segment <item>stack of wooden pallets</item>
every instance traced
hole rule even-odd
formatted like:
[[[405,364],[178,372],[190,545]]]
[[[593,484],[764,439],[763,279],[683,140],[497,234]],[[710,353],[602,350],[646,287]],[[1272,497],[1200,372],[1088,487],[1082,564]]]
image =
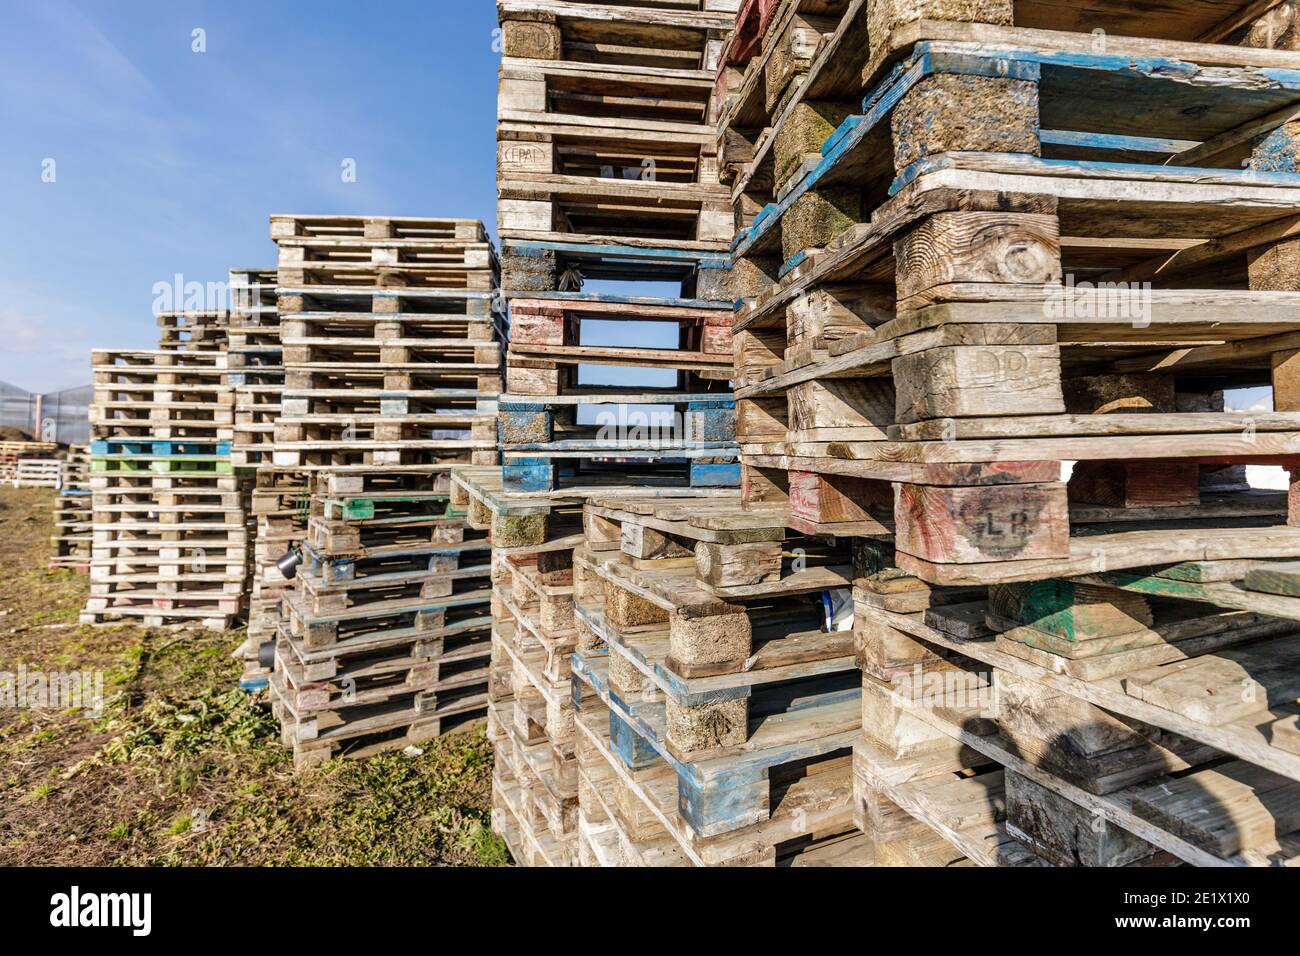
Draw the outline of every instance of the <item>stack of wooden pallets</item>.
[[[18,476],[18,467],[20,460],[39,460],[52,459],[58,448],[57,444],[50,442],[0,441],[0,482],[12,483]]]
[[[853,577],[849,546],[828,546],[787,529],[786,507],[745,508],[737,497],[707,499],[592,498],[585,507],[585,545],[575,553],[573,688],[579,769],[579,854],[586,865],[688,866],[865,865],[872,861],[871,844],[853,824],[851,749],[861,732],[861,695],[850,630],[827,632],[824,593],[847,593]]]
[[[228,335],[231,323],[231,313],[225,309],[199,311],[163,312],[157,314],[157,320],[160,330],[159,348],[165,350],[178,350],[208,352],[225,352],[228,347]]]
[[[393,470],[459,463],[495,463],[495,399],[500,390],[500,320],[497,309],[498,267],[493,246],[481,222],[465,220],[374,217],[271,216],[271,233],[279,248],[278,296],[285,379],[280,415],[274,431],[273,462],[277,467],[295,469],[384,466]]]
[[[270,680],[273,709],[281,722],[283,742],[293,748],[296,767],[313,766],[339,755],[357,757],[425,741],[482,718],[486,702],[490,639],[489,545],[482,535],[467,536],[464,515],[449,507],[449,475],[436,469],[393,471],[378,467],[372,469],[320,470],[313,475],[309,525],[293,589],[284,596],[285,616],[275,648],[275,668]]]
[[[274,607],[282,619],[273,682],[286,737],[302,764],[328,758],[331,753],[365,754],[410,732],[412,740],[481,716],[487,661],[475,659],[462,585],[487,569],[486,546],[459,545],[465,519],[428,510],[448,498],[452,465],[494,465],[497,400],[501,387],[501,326],[497,255],[480,221],[403,217],[272,216],[270,233],[278,244],[277,307],[285,382],[270,447],[262,446],[253,509],[259,522],[253,610],[246,652],[250,680],[267,663],[265,649]],[[306,536],[307,553],[331,566],[351,557],[315,539],[337,506],[333,499],[350,494],[358,508],[382,505],[389,491],[409,497],[392,516],[362,519],[349,512],[336,520],[356,523],[362,539],[407,527],[428,538],[422,550],[399,549],[401,561],[426,561],[425,569],[397,568],[382,547],[365,585],[306,583],[291,591],[276,562]],[[305,679],[293,669],[308,664],[306,651],[287,652],[321,614],[322,623],[355,635],[342,649],[361,648],[382,659],[362,671],[385,675],[360,708],[330,699],[328,721],[292,693]],[[384,659],[421,661],[381,711],[366,710],[394,680]],[[312,606],[303,587],[337,595]],[[448,604],[442,588],[455,584],[456,600]],[[469,563],[458,566],[461,549]]]
[[[90,449],[86,446],[72,446],[67,451],[65,459],[60,462],[61,468],[54,508],[54,534],[51,539],[52,553],[49,564],[51,568],[68,568],[87,572],[90,565],[93,521],[90,476]]]
[[[272,462],[275,425],[279,418],[284,380],[277,294],[278,278],[277,269],[230,269],[229,276],[231,303],[227,380],[234,394],[234,415],[232,461],[237,469],[253,472],[248,502],[251,543],[251,578],[246,639],[236,653],[245,663],[240,687],[252,691],[266,687],[273,664],[273,644],[280,617],[280,599],[289,582],[276,566],[277,560],[291,550],[305,533],[308,491],[304,474],[274,469]]]
[[[230,461],[233,395],[225,381],[226,364],[224,352],[163,350],[126,352],[96,350],[92,355],[95,394],[91,410],[92,445],[91,478],[93,518],[91,594],[82,617],[84,624],[138,618],[148,625],[198,623],[217,629],[228,629],[244,607],[247,587],[247,535],[244,491]]]
[[[582,3],[563,0],[499,0],[503,53],[500,76],[498,120],[499,225],[506,268],[529,269],[515,257],[531,258],[538,269],[552,268],[558,244],[589,243],[601,248],[616,236],[625,244],[690,251],[710,250],[731,238],[732,224],[725,191],[718,184],[713,128],[708,123],[709,102],[726,33],[732,27],[736,3],[691,0],[675,5]]]
[[[741,299],[734,328],[745,501],[788,506],[791,526],[855,540],[855,626],[862,677],[863,734],[854,751],[858,818],[882,863],[1008,865],[1289,863],[1300,849],[1297,637],[1300,516],[1285,494],[1251,490],[1242,479],[1249,465],[1300,468],[1300,397],[1296,345],[1300,298],[1293,231],[1300,200],[1293,117],[1300,108],[1300,57],[1266,5],[1100,3],[1073,11],[1039,0],[979,4],[976,24],[966,3],[790,3],[771,22],[828,16],[790,85],[751,119],[743,95],[724,112],[723,144],[748,138],[753,154],[734,163],[734,286]],[[1227,412],[1225,390],[1272,385],[1274,411]]]
[[[292,585],[279,566],[280,559],[292,553],[305,537],[310,513],[310,493],[307,474],[293,470],[277,469],[266,462],[254,468],[249,508],[252,525],[251,579],[246,640],[236,652],[246,665],[240,685],[250,691],[266,688],[274,663],[274,643],[282,616],[282,599]]]
[[[237,468],[251,467],[270,460],[270,448],[274,439],[274,425],[280,414],[280,398],[284,382],[277,298],[277,271],[273,269],[250,270],[233,269],[229,271],[231,304],[228,344],[229,382],[235,393],[233,460]]]
[[[58,488],[63,468],[63,462],[53,458],[19,458],[14,465],[13,488],[32,488],[37,487]]]
[[[726,33],[733,26],[736,3],[599,4],[502,0],[498,5],[503,42],[498,119],[498,180],[503,286],[510,308],[510,335],[498,433],[503,469],[458,469],[456,478],[472,523],[491,530],[494,560],[494,641],[489,729],[497,751],[494,825],[520,861],[561,865],[579,863],[578,760],[570,676],[577,635],[573,621],[575,552],[582,547],[582,507],[597,493],[704,498],[734,494],[738,479],[726,248],[734,229],[726,190],[718,180],[710,101]]]

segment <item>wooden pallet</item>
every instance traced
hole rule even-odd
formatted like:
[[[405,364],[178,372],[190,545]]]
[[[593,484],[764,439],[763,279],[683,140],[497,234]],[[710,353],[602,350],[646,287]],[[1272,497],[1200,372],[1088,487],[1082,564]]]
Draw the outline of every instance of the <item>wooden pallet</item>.
[[[1297,624],[1255,612],[1236,610],[1206,614],[1203,606],[1082,583],[1071,588],[1061,585],[990,591],[990,601],[941,604],[921,612],[897,613],[858,603],[857,628],[865,675],[889,696],[891,684],[915,686],[919,673],[943,673],[962,660],[990,669],[996,681],[995,732],[917,704],[913,698],[895,703],[930,730],[1007,768],[1007,829],[1051,862],[1123,865],[1167,854],[1200,865],[1234,862],[1257,865],[1288,858],[1289,824],[1282,822],[1265,838],[1258,828],[1238,830],[1236,844],[1192,822],[1204,811],[1185,803],[1186,822],[1174,818],[1158,796],[1203,779],[1219,781],[1220,769],[1190,769],[1224,753],[1239,759],[1226,770],[1229,780],[1204,789],[1221,794],[1237,786],[1236,803],[1249,818],[1254,793],[1298,777],[1295,754],[1270,743],[1270,727],[1293,717],[1279,702],[1291,703],[1284,662]],[[1069,821],[1096,817],[1106,822],[1069,838]],[[1242,692],[1242,680],[1255,681],[1252,693]],[[1212,563],[1195,573],[1208,577]],[[1269,806],[1285,806],[1270,795]]]
[[[410,230],[394,219],[384,225],[372,220],[367,227],[357,218],[341,229],[320,230],[273,215],[270,230],[279,250],[277,286],[282,316],[304,310],[298,304],[286,309],[284,299],[349,296],[357,298],[367,295],[367,290],[390,290],[385,298],[390,306],[408,290],[418,297],[451,299],[456,291],[489,292],[494,288],[497,265],[494,248],[481,223],[468,221],[432,231]],[[405,311],[379,305],[374,311]]]
[[[753,548],[699,526],[695,550],[682,546],[683,512],[665,505],[646,507],[644,516],[603,507],[595,500],[587,505],[587,545],[574,553],[574,622],[578,635],[573,665],[576,678],[587,682],[613,713],[612,731],[625,764],[652,763],[661,755],[678,777],[684,815],[698,834],[715,835],[762,821],[766,813],[767,771],[794,760],[815,760],[832,751],[837,708],[851,708],[850,727],[859,724],[858,697],[849,633],[822,634],[822,602],[803,600],[802,593],[847,585],[847,577],[822,567],[783,576],[769,568],[743,582],[714,574],[714,559],[729,548]],[[764,567],[759,554],[775,547],[778,561],[784,530],[780,526],[732,531],[743,539],[747,531],[778,540],[754,542],[758,549],[739,565]],[[697,554],[705,577],[714,579],[730,596],[725,599],[700,586],[697,576]],[[733,774],[726,801],[710,782],[712,772]],[[743,512],[718,507],[716,524],[743,523]],[[827,721],[819,731],[795,729],[814,712]],[[778,743],[765,737],[779,726],[791,731]],[[742,795],[740,779],[755,781]]]
[[[579,299],[590,294],[598,301],[606,296],[581,292],[585,279],[678,283],[680,295],[673,298],[646,296],[629,297],[627,301],[658,305],[684,305],[690,307],[707,307],[713,303],[733,301],[728,288],[729,257],[725,251],[693,248],[693,244],[664,244],[627,236],[607,240],[564,233],[548,239],[502,239],[502,288],[507,297]]]
[[[542,675],[535,649],[523,649],[515,639],[514,625],[505,620],[494,625],[492,642],[493,678],[489,685],[489,732],[499,766],[499,778],[514,780],[520,792],[516,805],[529,844],[547,846],[550,865],[573,864],[577,803],[577,764],[574,748],[573,706],[567,680],[555,682]]]
[[[277,467],[310,471],[334,466],[411,468],[460,462],[490,464],[496,461],[490,416],[495,413],[494,398],[501,391],[497,256],[483,226],[476,221],[373,217],[272,216],[271,232],[280,250],[277,289],[284,384],[277,418],[248,414],[260,437],[257,455]]]
[[[585,548],[596,558],[618,554],[635,570],[674,572],[665,580],[665,594],[678,586],[691,586],[725,600],[801,593],[848,587],[852,557],[848,548],[788,530],[790,518],[787,508],[776,506],[744,506],[736,496],[724,496],[703,500],[599,496],[591,498],[584,509]],[[856,530],[863,536],[882,533],[880,526],[864,526]],[[687,585],[683,576],[694,575],[693,585]]]
[[[159,349],[171,351],[204,352],[223,352],[227,349],[230,314],[228,310],[162,312],[155,315],[160,330]]]
[[[799,100],[807,76],[820,50],[829,46],[848,8],[854,5],[846,0],[787,0],[783,3],[763,2],[751,3],[745,23],[739,24],[731,42],[732,60],[720,71],[715,90],[715,108],[718,119],[721,178],[730,185],[743,180],[742,196],[760,191],[760,176],[772,177],[766,168],[752,174],[748,167],[759,157],[766,157],[775,126],[790,104]]]
[[[89,489],[71,488],[65,483],[54,503],[54,533],[51,539],[52,552],[48,567],[88,571],[90,566],[93,536],[92,527],[91,493]]]
[[[58,445],[54,443],[18,441],[0,441],[0,458],[16,460],[20,458],[34,458],[52,455],[58,451]]]
[[[510,393],[499,401],[498,437],[505,460],[505,487],[511,491],[541,491],[558,487],[563,471],[602,459],[616,459],[624,468],[634,461],[652,466],[677,460],[689,464],[689,483],[697,487],[737,485],[740,473],[734,462],[734,406],[724,384],[731,376],[729,312],[714,305],[699,307],[655,301],[627,301],[609,297],[515,298],[511,301],[511,338],[507,359],[507,383]],[[676,327],[677,347],[659,349],[585,345],[584,324],[625,318]],[[578,368],[594,365],[671,371],[677,379],[675,388],[646,389],[586,386],[579,383]],[[638,399],[673,406],[671,421],[639,425],[627,404]],[[583,406],[600,406],[594,425],[579,424]]]
[[[650,818],[667,831],[681,852],[691,853],[703,863],[764,862],[774,862],[776,846],[818,831],[845,832],[851,819],[849,757],[859,715],[855,693],[846,704],[843,722],[814,706],[791,719],[800,724],[815,711],[826,734],[813,743],[788,721],[773,717],[772,730],[781,725],[784,742],[777,749],[765,748],[765,731],[758,729],[743,753],[690,763],[680,762],[668,752],[643,712],[633,715],[608,687],[604,663],[575,656],[575,678],[583,699],[579,706],[579,731],[585,741],[601,746],[601,733],[607,735],[608,763],[624,775],[622,782],[639,784],[643,793],[634,793],[629,808]],[[812,780],[809,804],[799,812],[781,802],[786,777]],[[710,781],[714,772],[728,774],[730,805],[723,818],[709,812],[717,793]],[[662,794],[653,796],[643,791],[652,785]],[[675,805],[676,815],[665,812]]]
[[[39,459],[19,458],[16,463],[14,469],[13,484],[14,488],[36,487],[59,488],[62,481],[64,462],[56,459]]]
[[[465,539],[463,519],[447,512],[446,478],[436,470],[392,473],[381,469],[363,473],[335,469],[314,476],[301,553],[304,559],[291,589],[283,590],[276,665],[269,681],[286,744],[294,748],[297,767],[327,760],[338,751],[368,753],[430,737],[485,714],[490,650],[488,565],[472,563],[487,544]],[[273,481],[269,472],[263,480],[266,513],[273,516],[286,510],[285,494],[296,494],[290,481]]]
[[[196,625],[225,630],[235,625],[247,606],[250,523],[247,508],[248,483],[235,475],[231,459],[231,387],[225,379],[227,364],[225,351],[194,351],[186,340],[176,351],[94,352],[95,400],[91,407],[92,441],[89,449],[90,529],[90,594],[82,618],[87,624],[140,619],[145,626]]]
[[[386,751],[419,745],[440,736],[481,726],[485,714],[486,694],[475,687],[441,691],[424,691],[395,696],[385,703],[343,709],[323,710],[309,715],[296,713],[276,671],[269,683],[273,712],[281,722],[282,742],[293,751],[295,770],[311,768],[336,758],[361,759]]]
[[[231,307],[228,353],[229,372],[226,382],[235,390],[232,460],[237,467],[250,467],[270,462],[270,447],[273,442],[273,425],[280,415],[280,397],[284,384],[284,377],[277,292],[278,274],[276,269],[231,269],[230,273]]]
[[[635,237],[668,246],[722,249],[732,230],[725,190],[719,185],[708,107],[728,17],[723,13],[560,3],[541,11],[522,3],[499,3],[503,51],[498,107],[498,218],[503,238],[546,240],[562,235]]]

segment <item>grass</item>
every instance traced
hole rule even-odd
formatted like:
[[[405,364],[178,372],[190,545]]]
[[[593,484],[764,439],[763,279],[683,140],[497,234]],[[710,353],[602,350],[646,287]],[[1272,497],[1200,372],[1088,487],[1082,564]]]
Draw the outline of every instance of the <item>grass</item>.
[[[243,637],[237,634],[77,624],[88,586],[84,574],[47,568],[53,496],[49,490],[0,488],[0,673],[69,671],[103,673],[105,702],[100,713],[0,706],[0,865],[507,865],[509,853],[490,829],[491,749],[481,729],[430,742],[417,757],[396,751],[363,761],[336,761],[297,775],[264,699],[236,689],[241,665],[229,655]]]

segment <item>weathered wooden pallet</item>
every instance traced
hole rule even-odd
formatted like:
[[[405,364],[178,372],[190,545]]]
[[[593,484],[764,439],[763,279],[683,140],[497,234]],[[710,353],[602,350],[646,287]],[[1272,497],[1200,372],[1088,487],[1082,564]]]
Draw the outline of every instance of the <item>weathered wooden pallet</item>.
[[[337,711],[325,711],[300,718],[286,699],[276,673],[269,682],[273,712],[281,721],[283,743],[294,751],[295,769],[306,769],[336,758],[362,758],[390,750],[414,746],[443,735],[481,725],[485,713],[486,693],[476,686],[442,693],[428,692],[397,696],[384,703],[352,708],[345,715]]]
[[[175,608],[163,611],[151,605],[134,607],[114,607],[102,610],[83,610],[79,618],[79,623],[93,625],[119,625],[125,621],[138,622],[140,626],[151,628],[202,626],[205,630],[228,631],[234,629],[238,620],[238,616],[211,609],[197,609]]]
[[[14,488],[37,487],[57,488],[61,485],[63,470],[63,462],[56,459],[35,459],[19,458],[15,464],[13,482]]]
[[[243,603],[241,582],[233,582],[233,588],[222,582],[180,581],[170,587],[156,584],[139,587],[125,587],[93,580],[84,613],[106,615],[128,615],[137,616],[155,614],[180,617],[213,619],[225,615],[234,616],[239,614]]]
[[[579,859],[583,866],[872,866],[872,841],[846,823],[841,804],[845,793],[843,767],[836,767],[786,785],[778,783],[775,798],[781,804],[768,822],[721,837],[698,839],[679,821],[674,783],[659,769],[633,771],[621,766],[609,746],[608,730],[587,716],[580,741],[579,800]]]
[[[479,220],[445,218],[377,216],[303,215],[273,214],[270,218],[272,240],[291,240],[296,238],[353,240],[362,239],[404,239],[433,242],[446,240],[487,242],[487,232]]]
[[[1268,11],[1269,4],[1205,4],[1190,17],[1185,8],[1148,14],[1146,9],[1089,9],[1086,17],[1036,2],[1006,3],[980,9],[981,23],[963,23],[972,10],[947,4],[936,5],[920,14],[870,5],[863,0],[825,4],[815,1],[783,4],[782,16],[794,23],[784,44],[770,42],[741,79],[734,76],[721,123],[724,169],[737,172],[736,195],[765,196],[807,157],[811,166],[819,157],[797,142],[820,127],[828,131],[840,117],[871,106],[873,88],[897,77],[926,44],[960,43],[985,45],[988,49],[1028,47],[1052,51],[1076,50],[1127,57],[1134,64],[1164,60],[1218,67],[1288,65],[1284,54],[1257,48],[1282,47],[1290,25],[1286,9]],[[1139,148],[1153,127],[1131,123],[1124,132],[1136,134],[1137,141],[1111,144],[1112,148]],[[1132,99],[1123,101],[1109,122],[1118,130],[1134,112]],[[1051,141],[1056,148],[1077,147],[1079,139],[1066,136]],[[1043,96],[1049,114],[1060,102],[1053,94]],[[1105,44],[1089,43],[1097,28],[1105,32]],[[1231,33],[1234,47],[1200,45],[1225,40]],[[1050,68],[1045,83],[1050,91],[1059,79]],[[1106,85],[1097,83],[1097,102],[1110,92]],[[1207,26],[1213,17],[1223,17],[1213,29]],[[1086,145],[1094,149],[1102,144],[1093,138]],[[1080,129],[1078,119],[1063,129]],[[1266,110],[1248,116],[1256,122]],[[1186,139],[1179,131],[1171,139]]]
[[[791,102],[799,101],[805,79],[819,51],[830,46],[845,10],[852,5],[845,0],[792,0],[779,4],[767,0],[746,5],[753,9],[744,23],[739,23],[731,39],[730,61],[720,70],[715,88],[715,108],[719,130],[719,156],[722,180],[730,184],[741,178],[745,187],[741,194],[757,192],[760,182],[746,167],[767,154],[760,148],[769,143],[778,118],[788,109]],[[847,59],[854,54],[841,49],[841,56]],[[764,39],[760,48],[755,33]],[[765,168],[759,175],[772,176]]]
[[[392,347],[411,342],[436,344],[445,341],[462,347],[466,342],[481,344],[494,341],[502,330],[494,293],[473,293],[477,297],[439,303],[434,311],[394,313],[323,311],[294,313],[283,320],[278,341],[281,346],[380,343]]]
[[[1011,621],[991,631],[992,608],[1011,609],[1003,594],[990,603],[940,605],[922,613],[900,614],[859,606],[858,625],[864,665],[876,678],[926,671],[943,655],[962,655],[995,668],[1001,741],[982,748],[958,731],[958,738],[1052,793],[1035,795],[1041,810],[1027,817],[1023,808],[1011,817],[1020,831],[1037,835],[1027,841],[1054,862],[1062,862],[1062,826],[1077,805],[1101,814],[1121,831],[1092,830],[1101,837],[1082,848],[1100,865],[1151,852],[1139,845],[1144,841],[1195,863],[1209,842],[1187,844],[1133,824],[1134,796],[1166,787],[1146,782],[1186,767],[1193,742],[1228,753],[1294,781],[1300,768],[1291,752],[1270,745],[1271,727],[1290,715],[1272,708],[1281,700],[1292,700],[1281,665],[1296,624],[1238,610],[1208,616],[1194,605],[1124,600],[1115,589],[1096,587],[1078,592],[1036,589],[1034,602],[1017,604],[1034,618],[1034,627]],[[1258,676],[1255,692],[1243,692],[1241,682],[1252,668]],[[1244,853],[1235,862],[1262,862],[1267,853]],[[1253,653],[1279,667],[1255,669]]]
[[[488,631],[482,630],[429,640],[402,641],[388,646],[348,653],[333,649],[323,653],[309,651],[290,638],[283,637],[277,642],[275,670],[281,677],[281,694],[297,716],[383,702],[396,694],[421,691],[447,691],[467,687],[481,687],[486,680],[490,648]]]
[[[876,865],[936,866],[975,865],[989,867],[1046,865],[1042,859],[1007,833],[1004,771],[995,765],[952,770],[949,763],[923,753],[899,759],[868,738],[854,746],[855,809],[861,829],[875,840]]]
[[[712,243],[716,249],[730,237],[731,226],[725,191],[718,182],[708,111],[713,78],[728,17],[712,13],[569,5],[542,16],[506,5],[498,7],[502,25],[503,60],[498,105],[499,222],[503,237],[544,239],[562,231],[591,236],[633,236],[649,240]]]
[[[381,365],[306,366],[286,370],[285,402],[300,398],[327,398],[342,403],[349,400],[344,392],[355,391],[364,399],[435,401],[458,392],[477,391],[490,397],[500,392],[500,377],[494,363],[490,370],[471,362],[465,369],[442,363],[436,366],[385,367]],[[292,403],[289,412],[291,416],[295,408]]]
[[[575,655],[575,693],[582,766],[590,765],[581,750],[591,743],[637,801],[623,800],[624,822],[632,822],[628,809],[644,814],[669,833],[681,853],[702,865],[742,862],[773,863],[777,846],[812,833],[839,833],[849,830],[851,786],[848,754],[860,720],[855,691],[848,700],[843,724],[823,705],[769,719],[791,732],[782,745],[769,750],[763,744],[761,729],[752,739],[753,747],[735,755],[687,764],[656,748],[657,736],[643,713],[633,714],[607,687],[605,661]],[[794,727],[816,712],[822,719],[820,739],[794,740],[802,735]],[[800,778],[807,782],[787,789],[787,780]],[[727,777],[727,786],[713,780],[714,772]]]
[[[496,281],[495,257],[490,245],[478,244],[449,253],[440,250],[428,253],[412,250],[397,253],[397,257],[410,256],[409,261],[383,261],[394,257],[391,251],[360,244],[355,248],[330,247],[330,251],[339,253],[338,259],[330,256],[317,260],[302,260],[289,257],[282,240],[279,293],[282,325],[300,311],[289,303],[290,297],[309,301],[319,295],[363,299],[370,291],[389,290],[386,300],[393,301],[392,290],[435,290],[444,299],[450,291],[488,292]],[[373,255],[372,261],[358,261],[349,257],[356,253]]]
[[[515,730],[522,719],[517,714],[518,702],[509,701],[489,703],[488,724],[497,766],[494,770],[494,790],[501,789],[503,798],[513,804],[509,811],[523,832],[522,841],[525,847],[545,848],[534,855],[532,865],[565,866],[574,864],[578,803],[576,758],[570,752],[564,770],[557,768],[556,755],[548,741],[531,742]]]
[[[342,340],[318,339],[300,339],[295,341],[306,344],[284,344],[283,359],[286,370],[286,384],[296,388],[301,371],[318,369],[326,372],[378,366],[379,371],[417,371],[430,376],[442,372],[446,374],[492,374],[500,365],[499,347],[493,343],[463,339],[402,339],[392,344],[357,338]]]
[[[526,554],[556,548],[570,551],[581,543],[582,526],[581,515],[583,501],[592,495],[607,494],[622,497],[656,497],[704,499],[720,496],[735,497],[732,489],[682,487],[680,481],[666,480],[665,475],[641,474],[634,479],[614,471],[590,476],[592,480],[584,486],[556,491],[517,493],[504,491],[501,468],[471,467],[456,467],[452,471],[452,501],[454,506],[466,510],[469,526],[490,531],[494,549],[506,553]]]
[[[599,697],[609,711],[614,748],[626,766],[642,767],[662,758],[672,767],[678,778],[679,806],[684,818],[698,834],[708,837],[760,822],[768,816],[768,772],[777,767],[800,762],[816,763],[846,753],[860,720],[859,690],[848,681],[835,677],[805,683],[801,694],[783,692],[782,688],[765,689],[751,698],[750,716],[752,723],[742,744],[714,748],[684,761],[666,742],[667,718],[663,701],[624,701],[610,681],[610,660],[601,654],[584,655],[581,651],[574,654],[575,704],[581,710],[576,693]]]
[[[58,451],[58,444],[51,442],[10,441],[0,441],[0,457],[16,460],[20,458],[34,458],[52,455]]]
[[[732,348],[731,311],[728,303],[711,303],[706,307],[655,304],[648,302],[626,301],[613,297],[561,299],[516,297],[511,300],[511,332],[509,350],[511,359],[519,357],[569,364],[617,364],[641,367],[663,367],[700,372],[729,372]],[[622,319],[678,328],[674,348],[608,347],[584,345],[584,322],[608,322]]]
[[[286,419],[283,415],[273,425],[272,437],[273,451],[316,450],[329,446],[350,444],[380,448],[386,445],[408,444],[428,449],[461,450],[465,449],[492,450],[495,421],[491,416],[474,411],[463,415],[302,415]]]
[[[376,602],[349,609],[314,614],[301,603],[297,594],[285,594],[283,607],[291,634],[300,639],[309,647],[326,647],[345,640],[363,638],[380,640],[395,639],[433,632],[444,627],[449,616],[458,620],[490,603],[490,590],[479,589],[443,597],[413,598]]]
[[[494,396],[468,388],[426,389],[407,391],[357,387],[326,389],[290,389],[283,393],[280,406],[282,416],[291,422],[364,422],[370,425],[381,424],[387,419],[405,419],[432,427],[444,421],[451,427],[467,428],[477,419],[495,414]]]
[[[547,552],[558,557],[554,561],[539,561],[539,555],[521,556],[506,556],[498,562],[498,568],[508,570],[509,580],[508,587],[499,573],[494,590],[495,599],[517,623],[516,631],[522,638],[524,630],[539,640],[547,649],[550,662],[548,670],[558,681],[567,674],[568,663],[567,658],[577,640],[574,615],[574,574],[571,555],[563,552]]]
[[[300,573],[300,594],[305,605],[313,614],[359,606],[380,600],[395,600],[419,597],[439,597],[479,586],[479,579],[486,580],[492,568],[477,551],[487,552],[486,546],[479,549],[460,544],[449,547],[421,549],[393,548],[390,553],[357,558],[352,556],[325,558],[303,546],[313,571]]]
[[[744,744],[751,700],[779,687],[793,693],[799,681],[813,682],[854,669],[848,632],[826,633],[820,592],[848,584],[845,573],[826,567],[796,572],[769,585],[732,588],[746,596],[725,598],[700,586],[693,566],[674,571],[675,558],[630,561],[616,552],[581,550],[574,554],[576,609],[580,652],[608,648],[611,686],[624,698],[662,699],[669,718],[664,744],[684,759],[717,748]]]
[[[182,352],[163,350],[126,350],[94,349],[92,353],[92,370],[104,379],[96,378],[96,384],[118,380],[148,382],[162,376],[175,376],[181,382],[188,380],[200,381],[224,374],[226,367],[226,359],[223,353]]]
[[[650,305],[683,305],[695,308],[732,300],[727,281],[730,262],[726,252],[686,242],[659,242],[628,237],[599,239],[567,233],[557,233],[546,238],[528,239],[502,238],[502,289],[508,297],[580,299],[584,297],[608,301],[609,295],[581,292],[584,279],[679,283],[680,296],[669,298],[646,296],[627,297],[625,301]]]
[[[779,594],[783,581],[797,592],[799,584],[789,581],[794,574],[807,581],[804,590],[844,586],[843,579],[826,574],[825,567],[850,564],[849,549],[807,538],[787,530],[792,521],[789,508],[779,505],[745,505],[737,498],[718,497],[705,502],[658,500],[601,496],[590,499],[583,514],[587,548],[592,552],[621,552],[634,567],[671,569],[675,567],[694,568],[697,586],[726,599]],[[888,533],[881,523],[864,522],[852,530],[861,537]],[[807,533],[820,535],[825,529],[813,528]]]
[[[155,314],[160,331],[159,348],[170,351],[213,352],[224,352],[228,346],[229,312],[224,309],[207,311],[164,312]]]

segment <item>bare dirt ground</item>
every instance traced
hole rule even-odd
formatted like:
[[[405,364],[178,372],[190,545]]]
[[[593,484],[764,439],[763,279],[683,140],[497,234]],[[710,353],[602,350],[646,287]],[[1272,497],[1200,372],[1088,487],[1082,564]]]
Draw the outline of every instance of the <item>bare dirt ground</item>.
[[[491,749],[481,730],[431,742],[417,758],[395,753],[364,761],[338,761],[296,776],[265,701],[237,689],[240,666],[229,655],[243,637],[202,631],[78,625],[87,590],[85,574],[47,569],[53,491],[0,488],[0,865],[500,865],[509,861],[504,845],[489,831]],[[47,710],[17,705],[12,676],[5,699],[5,674],[16,675],[21,664],[29,673],[74,672],[103,674],[104,704],[97,718],[81,710]]]

